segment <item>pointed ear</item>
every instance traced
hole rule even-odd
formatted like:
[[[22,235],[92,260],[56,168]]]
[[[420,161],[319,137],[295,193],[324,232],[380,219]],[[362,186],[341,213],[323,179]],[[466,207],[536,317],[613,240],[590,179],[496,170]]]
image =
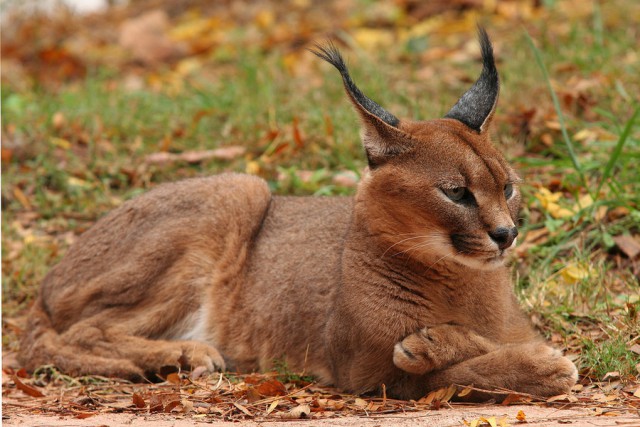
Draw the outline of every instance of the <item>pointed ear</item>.
[[[347,94],[361,117],[363,127],[362,132],[362,138],[370,167],[374,168],[385,162],[388,158],[406,151],[412,147],[411,138],[398,128],[400,120],[361,92],[352,80],[347,67],[339,51],[332,42],[328,41],[325,45],[316,44],[314,49],[308,49],[315,55],[333,65],[341,74]]]
[[[478,32],[481,46],[483,65],[483,69],[480,76],[473,86],[465,93],[461,97],[445,117],[455,119],[463,123],[472,129],[483,134],[489,126],[495,110],[498,98],[499,90],[499,78],[494,60],[492,45],[486,32],[482,27],[478,27]]]

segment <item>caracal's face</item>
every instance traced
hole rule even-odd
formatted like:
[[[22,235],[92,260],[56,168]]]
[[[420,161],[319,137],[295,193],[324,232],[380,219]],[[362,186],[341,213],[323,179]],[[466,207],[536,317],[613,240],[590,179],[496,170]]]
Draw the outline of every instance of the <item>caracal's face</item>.
[[[503,157],[491,144],[486,135],[471,130],[458,121],[450,119],[440,119],[432,121],[412,122],[402,121],[399,127],[412,139],[413,149],[370,171],[363,181],[362,190],[374,197],[375,215],[384,217],[385,230],[381,230],[389,244],[387,255],[404,255],[422,260],[426,263],[435,263],[450,260],[475,268],[490,269],[503,265],[507,253],[515,246],[517,233],[516,225],[520,202],[520,195],[517,185],[519,178]]]

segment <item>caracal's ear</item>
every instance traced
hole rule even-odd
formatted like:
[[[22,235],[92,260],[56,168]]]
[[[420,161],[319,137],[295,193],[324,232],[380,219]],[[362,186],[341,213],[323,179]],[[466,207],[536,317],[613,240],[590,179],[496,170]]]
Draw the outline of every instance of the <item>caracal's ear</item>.
[[[412,145],[411,138],[397,127],[401,121],[385,109],[362,93],[352,80],[347,67],[339,51],[332,42],[328,41],[325,45],[316,44],[314,49],[309,49],[312,53],[333,65],[341,74],[347,94],[361,117],[363,126],[362,138],[369,164],[372,169],[382,164],[391,157],[411,149]]]
[[[499,78],[494,60],[492,45],[486,32],[482,27],[478,27],[478,31],[481,48],[483,64],[483,69],[481,75],[471,88],[465,93],[461,97],[445,117],[455,119],[463,123],[472,129],[481,133],[485,132],[489,126],[495,110],[498,98],[499,90]]]

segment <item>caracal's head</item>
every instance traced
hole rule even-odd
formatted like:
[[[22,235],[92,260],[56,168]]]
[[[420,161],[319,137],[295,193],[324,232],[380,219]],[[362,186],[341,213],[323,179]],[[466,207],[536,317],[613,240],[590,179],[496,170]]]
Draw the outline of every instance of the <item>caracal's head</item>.
[[[364,95],[353,82],[339,52],[332,44],[317,47],[314,53],[334,65],[341,74],[347,94],[359,113],[362,123],[362,138],[369,164],[357,192],[355,214],[371,233],[380,237],[386,256],[410,257],[430,265],[452,261],[475,268],[489,269],[502,265],[507,252],[514,247],[518,233],[516,226],[520,197],[517,185],[519,178],[492,144],[487,131],[498,99],[499,81],[490,41],[484,29],[479,29],[483,68],[479,78],[442,119],[423,121],[401,120]]]

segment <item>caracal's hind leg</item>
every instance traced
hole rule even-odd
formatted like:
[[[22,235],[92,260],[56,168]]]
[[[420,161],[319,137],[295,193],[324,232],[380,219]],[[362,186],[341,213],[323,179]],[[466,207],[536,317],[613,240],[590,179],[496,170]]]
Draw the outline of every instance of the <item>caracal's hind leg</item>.
[[[212,370],[224,368],[223,358],[215,348],[215,325],[212,321],[217,301],[212,301],[213,289],[242,275],[250,247],[259,229],[270,202],[270,192],[264,181],[252,176],[228,174],[214,177],[189,180],[163,186],[125,204],[108,215],[83,235],[62,260],[44,279],[40,296],[32,310],[29,327],[21,342],[21,358],[26,367],[33,369],[39,365],[53,363],[65,372],[137,378],[168,365],[185,367],[204,366]]]

